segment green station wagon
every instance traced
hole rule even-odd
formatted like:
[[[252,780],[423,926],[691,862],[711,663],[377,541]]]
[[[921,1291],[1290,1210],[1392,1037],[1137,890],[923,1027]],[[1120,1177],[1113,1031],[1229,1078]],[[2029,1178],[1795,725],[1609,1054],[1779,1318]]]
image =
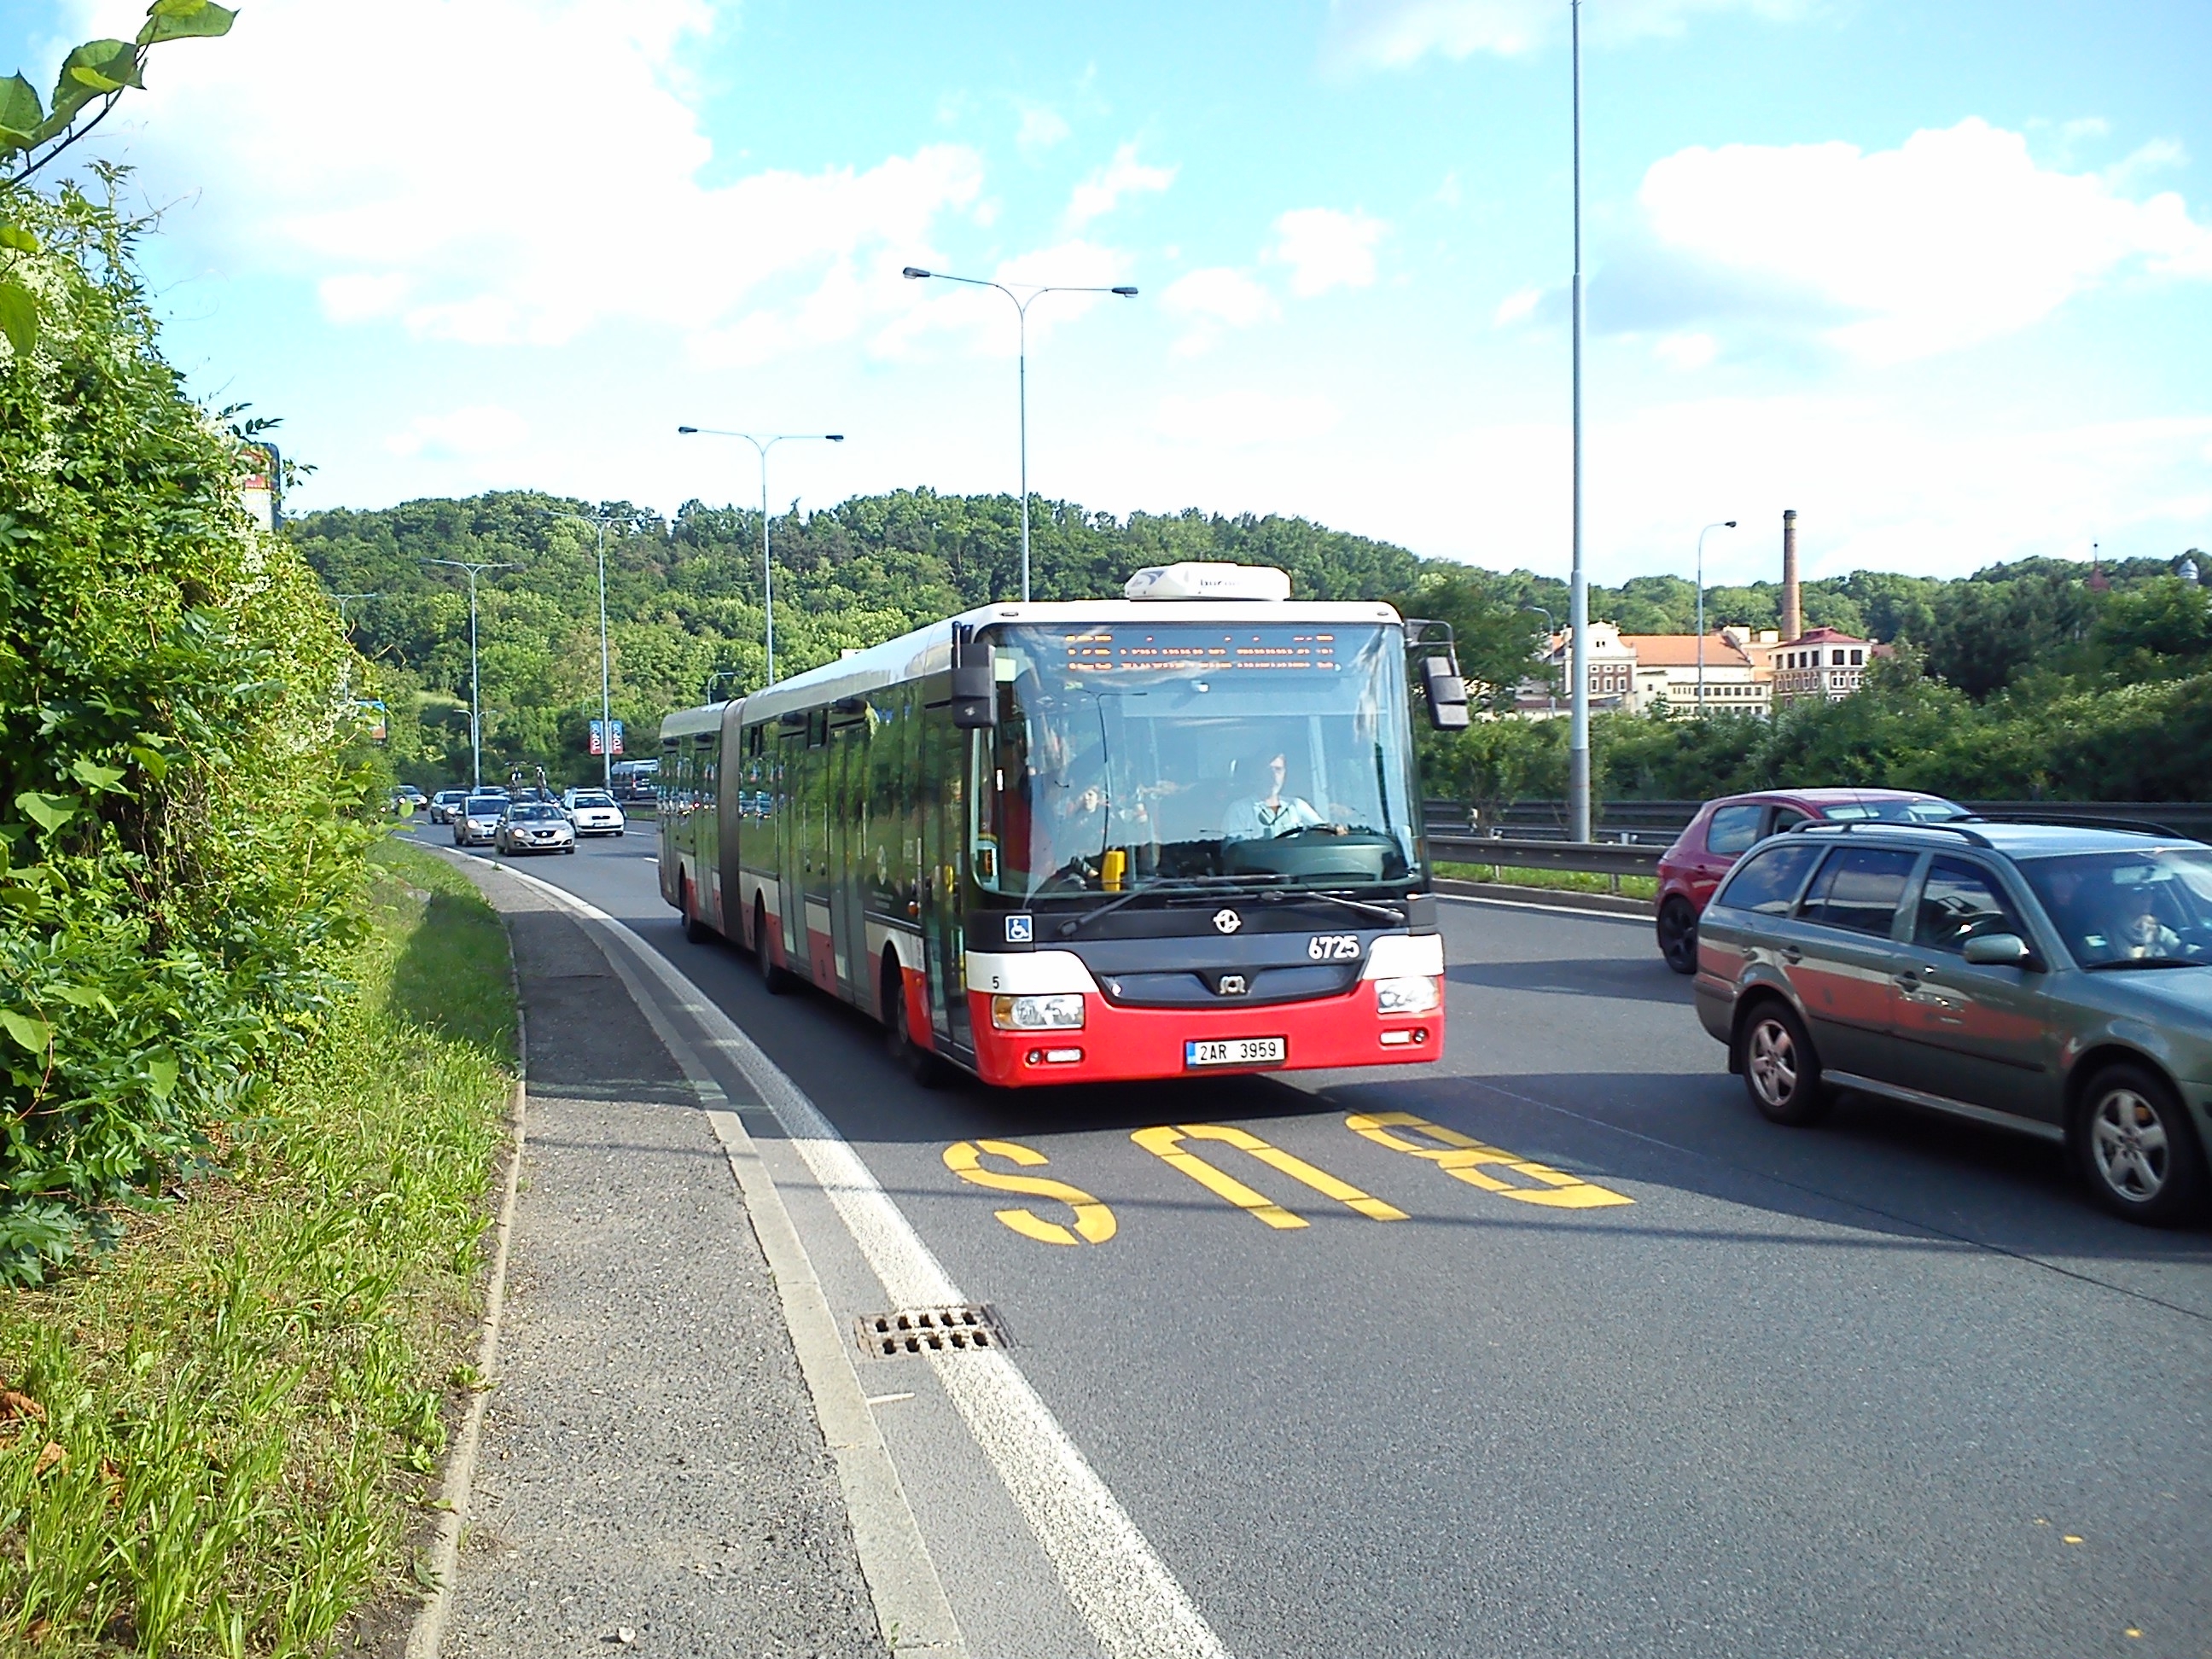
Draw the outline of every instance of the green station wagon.
[[[2168,1224],[2201,1213],[2207,1181],[2203,1148],[2212,1138],[2212,848],[2173,835],[1973,821],[1938,825],[1810,825],[1769,839],[1741,859],[1700,919],[1695,985],[1698,1012],[1762,1115],[1782,1124],[1808,1125],[1826,1113],[1831,1089],[1850,1088],[2026,1132],[2065,1146],[2093,1194],[2106,1207],[2132,1220]]]

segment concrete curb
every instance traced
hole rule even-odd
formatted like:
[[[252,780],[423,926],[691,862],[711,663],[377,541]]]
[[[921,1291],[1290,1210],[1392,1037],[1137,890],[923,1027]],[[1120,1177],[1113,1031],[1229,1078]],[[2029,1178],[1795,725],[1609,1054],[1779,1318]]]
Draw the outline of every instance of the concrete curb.
[[[1514,902],[1540,908],[1651,920],[1656,913],[1653,902],[1644,899],[1439,877],[1432,884],[1439,894]]]
[[[533,885],[572,915],[593,940],[686,1079],[723,1149],[771,1273],[823,1439],[836,1463],[856,1550],[886,1645],[901,1653],[927,1653],[942,1659],[965,1659],[969,1650],[854,1366],[846,1340],[779,1192],[735,1109],[696,1048],[647,992],[625,941],[563,890],[510,868],[507,873]]]
[[[513,1096],[513,1135],[507,1155],[503,1193],[495,1226],[495,1242],[484,1318],[475,1362],[479,1383],[472,1393],[437,1499],[442,1516],[428,1550],[426,1571],[432,1586],[410,1626],[404,1651],[405,1659],[436,1659],[450,1610],[488,1398],[493,1385],[510,1246],[525,1149],[528,1045],[526,1017],[510,937],[510,975],[516,1015],[518,1076]]]

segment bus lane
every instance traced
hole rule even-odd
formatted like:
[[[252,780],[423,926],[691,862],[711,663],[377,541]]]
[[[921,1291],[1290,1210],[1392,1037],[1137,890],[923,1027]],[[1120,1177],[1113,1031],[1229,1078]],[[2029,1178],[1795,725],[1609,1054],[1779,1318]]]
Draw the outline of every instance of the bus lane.
[[[684,944],[632,861],[578,860],[545,872],[629,916],[817,1102],[965,1293],[1000,1312],[1025,1375],[1231,1652],[1975,1653],[2189,1652],[2185,1633],[2212,1626],[2212,1584],[2187,1541],[2205,1522],[2206,1438],[2188,1403],[2212,1356],[2191,1299],[2212,1274],[2203,1237],[2122,1237],[2080,1215],[2033,1165],[1872,1118],[1812,1138],[1753,1121],[1639,931],[1596,921],[1451,908],[1451,1040],[1443,1067],[1394,1076],[1245,1077],[1020,1094],[915,1088],[881,1055],[868,1022],[811,996],[770,1000],[726,949]],[[989,1607],[985,1494],[923,1490],[915,1500],[964,1613]],[[1000,1607],[993,1652],[1068,1652],[1066,1623]],[[2041,1235],[2067,1273],[1977,1239],[1998,1215]],[[902,1469],[974,1477],[885,1425]]]

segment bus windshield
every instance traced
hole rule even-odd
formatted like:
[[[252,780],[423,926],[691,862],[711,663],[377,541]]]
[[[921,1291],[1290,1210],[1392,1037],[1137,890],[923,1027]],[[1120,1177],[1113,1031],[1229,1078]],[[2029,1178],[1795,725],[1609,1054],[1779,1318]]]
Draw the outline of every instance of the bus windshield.
[[[991,633],[998,689],[997,726],[975,749],[974,870],[982,885],[1016,897],[1206,885],[1340,886],[1403,882],[1418,872],[1419,845],[1401,630],[1385,625],[1140,623],[1009,626]]]

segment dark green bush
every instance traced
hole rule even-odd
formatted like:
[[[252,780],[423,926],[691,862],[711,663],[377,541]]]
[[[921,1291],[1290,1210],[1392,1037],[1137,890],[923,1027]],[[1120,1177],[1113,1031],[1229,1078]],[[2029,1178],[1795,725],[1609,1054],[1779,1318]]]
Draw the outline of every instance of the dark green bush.
[[[351,711],[343,690],[346,648],[311,574],[287,543],[254,529],[239,506],[240,441],[188,398],[158,349],[155,325],[132,269],[134,227],[106,204],[66,186],[54,198],[15,191],[9,216],[36,233],[38,252],[15,255],[10,275],[38,293],[41,327],[27,356],[0,342],[0,1279],[33,1282],[100,1231],[121,1205],[150,1200],[242,1117],[279,1050],[317,1024],[336,989],[332,965],[359,929],[360,850],[369,831],[363,775],[341,765]]]

